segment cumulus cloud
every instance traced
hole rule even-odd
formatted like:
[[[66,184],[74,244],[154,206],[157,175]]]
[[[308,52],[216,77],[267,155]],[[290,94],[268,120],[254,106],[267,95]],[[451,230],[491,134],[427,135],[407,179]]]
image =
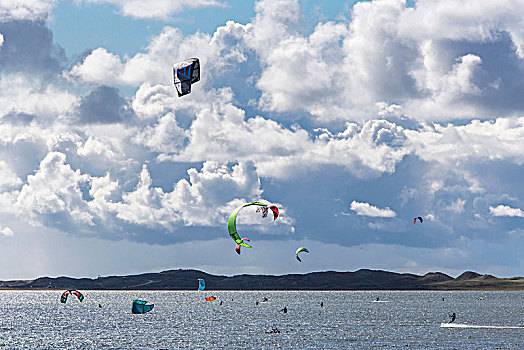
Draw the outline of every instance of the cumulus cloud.
[[[221,7],[226,6],[224,2],[217,0],[156,0],[153,7],[150,3],[139,0],[84,0],[85,2],[92,3],[105,3],[117,5],[121,10],[123,15],[136,18],[167,19],[176,13],[180,12],[185,9],[192,9],[206,7]]]
[[[312,30],[303,30],[304,14],[297,0],[255,1],[255,17],[245,25],[229,21],[212,33],[184,34],[182,30],[166,25],[139,54],[121,57],[103,48],[95,48],[63,74],[64,58],[43,20],[11,20],[0,23],[3,40],[0,52],[0,197],[3,203],[0,214],[73,234],[87,233],[108,238],[170,242],[196,239],[189,231],[204,239],[222,234],[229,212],[245,201],[260,200],[283,203],[281,218],[268,222],[268,240],[279,239],[283,229],[298,237],[351,246],[373,242],[420,247],[431,247],[476,239],[491,240],[493,230],[501,231],[500,239],[508,236],[506,229],[490,216],[521,216],[523,210],[489,203],[516,202],[521,196],[524,132],[522,66],[522,2],[503,0],[504,6],[457,0],[419,1],[410,9],[402,0],[361,1],[354,6],[350,19],[318,23]],[[178,99],[172,80],[172,64],[194,55],[202,61],[202,79],[189,95]],[[119,6],[124,14],[136,17],[138,1],[97,1]],[[257,225],[257,232],[265,231],[259,217],[247,210],[239,219],[239,224]],[[344,213],[351,198],[367,198],[372,203],[384,197],[395,211],[365,202],[351,201],[352,214]],[[188,6],[185,2],[158,3],[166,17]],[[432,222],[421,232],[406,219],[420,214]],[[370,222],[361,216],[389,218],[387,226],[379,219]],[[154,11],[139,10],[142,17],[159,17]],[[218,2],[209,1],[192,4],[216,6]],[[18,234],[19,229],[7,222]]]
[[[75,220],[87,224],[93,224],[92,220],[92,216],[87,209],[87,205],[83,200],[83,195],[79,184],[89,181],[88,175],[81,174],[79,170],[73,170],[70,165],[65,163],[66,158],[65,155],[59,152],[51,152],[41,161],[39,170],[33,175],[29,175],[26,183],[22,188],[17,196],[15,205],[19,208],[20,212],[29,214],[29,219],[38,224],[42,218],[55,216],[55,221],[51,217],[51,222],[56,221],[56,216],[62,214]]]
[[[201,171],[194,169],[188,169],[189,180],[182,179],[175,184],[172,192],[164,192],[161,188],[152,186],[152,180],[149,172],[144,165],[140,176],[140,180],[133,192],[123,193],[121,203],[108,203],[110,210],[114,211],[119,219],[141,225],[170,227],[181,222],[188,226],[197,225],[215,225],[222,220],[233,210],[233,206],[239,204],[238,199],[246,197],[251,198],[261,196],[260,181],[252,164],[242,164],[236,165],[232,168],[212,162],[205,162]],[[217,203],[225,203],[226,205],[217,207]]]
[[[5,0],[0,3],[0,21],[19,20],[36,20],[45,18],[52,8],[54,7],[58,0]]]
[[[396,216],[396,213],[388,207],[384,208],[379,208],[375,206],[368,204],[370,203],[362,202],[352,201],[350,205],[350,209],[356,212],[357,215],[364,216],[375,217],[392,218]]]
[[[53,34],[44,21],[40,20],[31,21],[27,20],[0,21],[0,32],[3,37],[3,44],[0,51],[0,73],[11,72],[19,72],[30,73],[32,77],[44,77],[48,79],[52,76],[61,73],[67,60],[65,54],[64,50],[53,41]]]
[[[340,120],[365,121],[380,112],[383,101],[394,101],[410,115],[419,120],[444,120],[491,116],[502,111],[524,110],[518,91],[524,90],[524,83],[515,77],[523,75],[519,48],[521,44],[520,17],[514,14],[524,12],[518,1],[506,0],[508,7],[477,5],[474,1],[459,2],[455,0],[417,2],[415,8],[409,8],[403,0],[360,2],[353,7],[351,21],[319,23],[309,35],[304,35],[300,29],[301,9],[297,0],[264,1],[255,2],[256,17],[251,22],[244,25],[229,21],[212,35],[197,33],[185,36],[176,28],[167,27],[153,39],[145,52],[121,58],[102,48],[96,49],[69,72],[87,82],[110,85],[115,83],[136,86],[144,84],[169,86],[172,82],[168,71],[173,63],[188,57],[199,56],[202,64],[202,83],[220,86],[225,82],[236,92],[258,88],[257,106],[265,111],[283,113],[307,113],[322,121]],[[235,75],[242,69],[246,70],[241,79],[226,78],[228,72]],[[462,19],[453,22],[451,34],[445,29],[457,17]],[[494,51],[504,52],[504,56],[494,55]],[[467,51],[456,49],[463,46],[468,47]],[[430,16],[432,27],[426,26]],[[417,28],[424,23],[422,32]],[[494,12],[497,19],[490,18]]]
[[[22,180],[17,176],[8,163],[4,161],[0,161],[0,191],[2,191],[16,187],[22,185]]]
[[[503,205],[499,205],[495,207],[490,206],[489,208],[490,212],[493,216],[497,216],[518,217],[524,217],[524,212],[522,209],[518,208],[513,208],[509,206]]]
[[[73,76],[80,76],[86,82],[101,84],[114,84],[119,82],[119,76],[122,72],[124,67],[118,56],[110,53],[104,48],[97,48],[90,53],[83,61],[72,68],[70,74]]]
[[[0,236],[7,237],[15,236],[14,235],[14,233],[11,228],[2,226],[0,226]]]
[[[80,122],[85,123],[117,123],[123,121],[124,119],[132,117],[132,113],[126,101],[115,88],[106,86],[98,86],[80,100],[79,105],[77,109]]]

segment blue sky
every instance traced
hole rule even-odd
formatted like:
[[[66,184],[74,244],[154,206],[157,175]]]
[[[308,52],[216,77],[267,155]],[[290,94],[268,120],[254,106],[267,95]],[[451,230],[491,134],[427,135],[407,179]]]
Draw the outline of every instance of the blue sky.
[[[0,210],[1,279],[67,275],[77,277],[148,272],[179,268],[194,268],[217,274],[265,273],[278,274],[331,270],[346,271],[368,268],[421,274],[439,270],[454,276],[468,270],[500,276],[522,276],[524,239],[523,145],[524,137],[524,33],[520,24],[524,9],[521,1],[505,0],[501,3],[449,0],[298,1],[294,0],[186,0],[149,2],[140,0],[29,0],[0,6],[0,199],[4,204]],[[254,247],[237,256],[226,226],[228,215],[240,204],[257,200],[278,205],[282,215],[275,221],[262,219],[249,207],[239,213],[239,235],[250,238]],[[202,67],[201,79],[187,96],[178,98],[172,82],[172,65],[189,57],[199,57]],[[293,255],[299,245],[310,249],[299,264]],[[412,224],[415,216],[423,216],[424,223]]]
[[[217,27],[222,26],[228,21],[234,21],[240,23],[248,23],[255,15],[253,1],[237,0],[223,1],[223,6],[190,9],[174,14],[166,19],[145,19],[125,17],[121,16],[118,6],[110,4],[91,4],[83,2],[63,1],[50,13],[49,22],[49,27],[53,32],[55,41],[64,48],[69,56],[74,57],[81,54],[88,48],[104,47],[111,51],[120,55],[133,55],[146,47],[150,38],[159,33],[164,26],[175,26],[180,29],[186,34],[191,34],[198,31],[213,34]],[[350,8],[357,1],[339,0],[322,1],[318,0],[301,0],[300,5],[305,14],[304,21],[304,30],[311,31],[319,21],[334,20],[341,17],[348,17]]]

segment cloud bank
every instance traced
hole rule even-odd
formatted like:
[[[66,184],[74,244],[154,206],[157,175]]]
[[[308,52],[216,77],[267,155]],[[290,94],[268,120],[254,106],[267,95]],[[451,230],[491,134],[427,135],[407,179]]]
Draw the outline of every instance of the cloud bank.
[[[320,22],[309,31],[304,29],[301,4],[295,0],[255,1],[255,17],[248,23],[227,22],[213,33],[184,34],[178,27],[165,26],[140,53],[122,57],[98,46],[71,63],[53,38],[44,18],[57,2],[1,3],[0,12],[0,138],[0,216],[18,237],[23,235],[19,222],[56,234],[109,240],[126,240],[139,244],[181,245],[223,238],[228,214],[243,201],[262,200],[278,204],[283,209],[280,219],[270,224],[257,222],[246,212],[244,227],[257,242],[307,240],[336,245],[341,249],[377,244],[405,249],[446,249],[457,245],[482,247],[482,243],[518,246],[524,193],[520,181],[523,175],[524,109],[522,2],[506,0],[500,5],[457,0],[419,1],[411,8],[402,0],[380,0],[356,3],[347,19]],[[172,84],[171,65],[188,57],[200,57],[203,78],[193,88],[191,94],[179,99]],[[138,1],[95,1],[119,5],[123,15],[152,18],[172,15],[191,5],[183,1],[160,3],[144,11]],[[508,255],[507,270],[517,269],[523,262],[517,253]],[[408,223],[419,214],[425,218],[423,231]],[[223,6],[219,1],[200,1],[193,6]],[[356,215],[338,215],[347,210],[347,204]],[[418,255],[418,270],[424,263]]]

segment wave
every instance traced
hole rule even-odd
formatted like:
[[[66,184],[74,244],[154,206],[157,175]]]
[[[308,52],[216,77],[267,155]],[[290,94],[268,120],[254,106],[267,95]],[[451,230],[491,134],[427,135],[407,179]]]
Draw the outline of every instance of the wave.
[[[442,323],[441,322],[440,327],[445,328],[473,328],[494,329],[523,329],[524,331],[524,325],[520,326],[500,326],[480,325],[474,325],[455,323]]]

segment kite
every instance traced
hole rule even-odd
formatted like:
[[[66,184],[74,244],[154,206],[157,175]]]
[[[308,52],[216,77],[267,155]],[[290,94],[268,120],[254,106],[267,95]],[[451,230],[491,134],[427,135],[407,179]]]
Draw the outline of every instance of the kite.
[[[257,212],[262,211],[263,217],[267,216],[268,209],[268,205],[264,203],[258,202],[252,202],[240,206],[233,211],[230,216],[228,220],[228,232],[231,237],[237,244],[237,245],[242,246],[247,248],[251,248],[250,244],[245,243],[240,237],[237,232],[236,225],[236,218],[240,210],[245,207],[255,205],[260,206],[257,208]],[[278,208],[275,206],[270,206],[275,208],[270,210],[272,210],[274,215],[274,220],[278,217]]]
[[[203,279],[198,279],[199,282],[198,291],[203,291],[205,288],[205,280]]]
[[[62,303],[66,303],[67,299],[69,294],[72,294],[76,296],[81,303],[85,297],[79,291],[75,290],[68,290],[62,293],[60,301]]]
[[[133,300],[132,305],[132,313],[135,314],[141,314],[146,313],[152,310],[154,306],[154,304],[147,304],[147,301],[137,300]]]
[[[413,224],[415,224],[417,220],[417,218],[420,222],[421,223],[423,222],[423,218],[419,216],[419,217],[414,218],[413,220]]]
[[[198,58],[191,58],[179,63],[178,63],[173,66],[174,84],[177,90],[179,97],[191,93],[191,84],[198,82],[200,79],[200,66]]]
[[[301,247],[296,250],[296,258],[300,263],[301,261],[301,260],[298,254],[301,252],[304,252],[309,253],[308,249],[304,247]]]

